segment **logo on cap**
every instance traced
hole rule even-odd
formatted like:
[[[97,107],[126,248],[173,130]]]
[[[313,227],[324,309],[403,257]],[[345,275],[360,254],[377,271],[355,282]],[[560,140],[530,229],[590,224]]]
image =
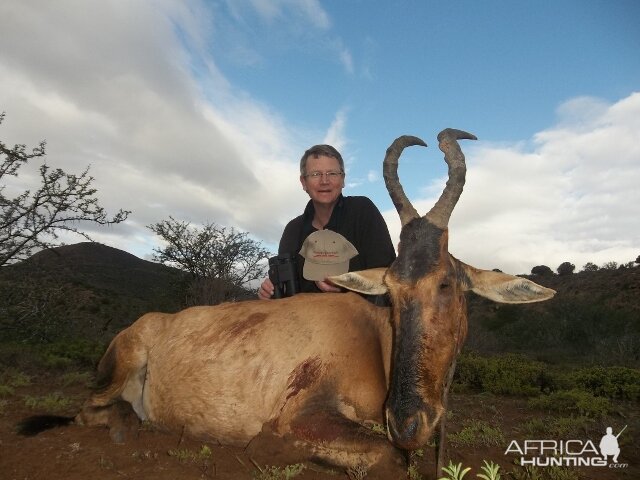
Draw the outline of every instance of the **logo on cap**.
[[[320,230],[313,233],[306,238],[300,251],[300,255],[304,257],[305,261],[303,269],[303,275],[306,280],[319,281],[325,280],[328,276],[338,275],[349,272],[349,260],[358,254],[357,249],[343,236],[331,230]]]

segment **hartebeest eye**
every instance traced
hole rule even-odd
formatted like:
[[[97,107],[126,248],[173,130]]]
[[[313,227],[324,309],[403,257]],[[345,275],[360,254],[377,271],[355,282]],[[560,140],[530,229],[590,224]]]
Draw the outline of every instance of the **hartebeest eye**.
[[[450,283],[446,282],[442,282],[440,285],[440,289],[443,290],[449,288],[451,286]]]

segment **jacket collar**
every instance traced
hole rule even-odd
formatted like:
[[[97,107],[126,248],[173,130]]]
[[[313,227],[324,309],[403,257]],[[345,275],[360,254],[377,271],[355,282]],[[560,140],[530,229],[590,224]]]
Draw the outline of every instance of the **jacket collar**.
[[[336,231],[339,229],[343,210],[345,202],[345,198],[341,193],[332,212],[332,214],[328,223],[324,228]],[[312,201],[310,199],[305,208],[303,215],[303,224],[302,239],[317,230],[311,225],[315,214],[315,208]]]

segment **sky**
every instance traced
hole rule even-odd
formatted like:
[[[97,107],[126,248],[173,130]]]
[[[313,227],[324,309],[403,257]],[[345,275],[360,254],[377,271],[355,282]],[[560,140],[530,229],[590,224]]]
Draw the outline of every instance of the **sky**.
[[[385,149],[401,134],[417,135],[430,146],[407,149],[400,162],[399,175],[408,196],[422,215],[432,207],[446,180],[446,167],[435,136],[449,126],[474,133],[479,141],[461,141],[468,167],[466,186],[450,220],[450,253],[475,267],[521,274],[542,263],[554,269],[567,260],[580,270],[585,263],[630,262],[640,255],[640,27],[640,3],[635,0],[558,0],[551,2],[478,0],[376,2],[361,0],[155,0],[141,1],[3,0],[0,4],[0,110],[7,114],[0,128],[0,137],[7,145],[47,143],[47,164],[78,174],[89,165],[101,204],[112,214],[121,208],[133,211],[125,223],[110,227],[80,226],[96,240],[147,259],[161,241],[146,227],[171,216],[197,225],[210,222],[241,229],[275,252],[284,224],[302,212],[308,199],[299,182],[299,156],[311,145],[328,142],[340,150],[346,162],[346,195],[368,195],[383,213],[396,245],[400,224],[381,177]],[[15,191],[32,186],[37,177],[27,169],[7,187]],[[68,244],[83,240],[63,237]]]

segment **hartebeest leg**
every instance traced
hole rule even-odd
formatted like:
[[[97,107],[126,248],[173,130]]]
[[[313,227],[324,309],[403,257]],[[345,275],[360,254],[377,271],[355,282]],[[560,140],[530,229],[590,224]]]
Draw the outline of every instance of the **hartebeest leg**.
[[[75,418],[75,423],[87,426],[105,426],[109,428],[109,433],[111,440],[115,443],[124,443],[128,440],[137,436],[140,420],[133,409],[132,405],[128,402],[124,401],[118,401],[110,405],[102,407],[91,407],[85,406]]]
[[[99,364],[97,375],[97,390],[85,403],[81,411],[75,418],[75,423],[90,426],[107,426],[110,431],[110,437],[116,443],[123,443],[128,438],[137,432],[140,420],[146,418],[142,403],[142,396],[146,374],[147,355],[143,344],[125,330],[114,339]]]
[[[286,463],[293,459],[307,458],[313,464],[334,470],[363,469],[370,473],[374,478],[404,478],[407,470],[406,454],[393,446],[384,435],[376,434],[371,430],[335,412],[307,412],[293,419],[289,427],[290,432],[283,434],[277,433],[274,425],[266,425],[258,436],[252,440],[247,449],[247,453],[256,460],[266,458],[269,462]]]
[[[446,437],[446,418],[448,411],[448,398],[449,392],[454,376],[456,364],[456,359],[454,358],[450,367],[445,383],[443,393],[443,401],[444,413],[441,418],[440,422],[439,437],[436,444],[436,478],[438,478],[441,473],[444,466],[445,459]]]

